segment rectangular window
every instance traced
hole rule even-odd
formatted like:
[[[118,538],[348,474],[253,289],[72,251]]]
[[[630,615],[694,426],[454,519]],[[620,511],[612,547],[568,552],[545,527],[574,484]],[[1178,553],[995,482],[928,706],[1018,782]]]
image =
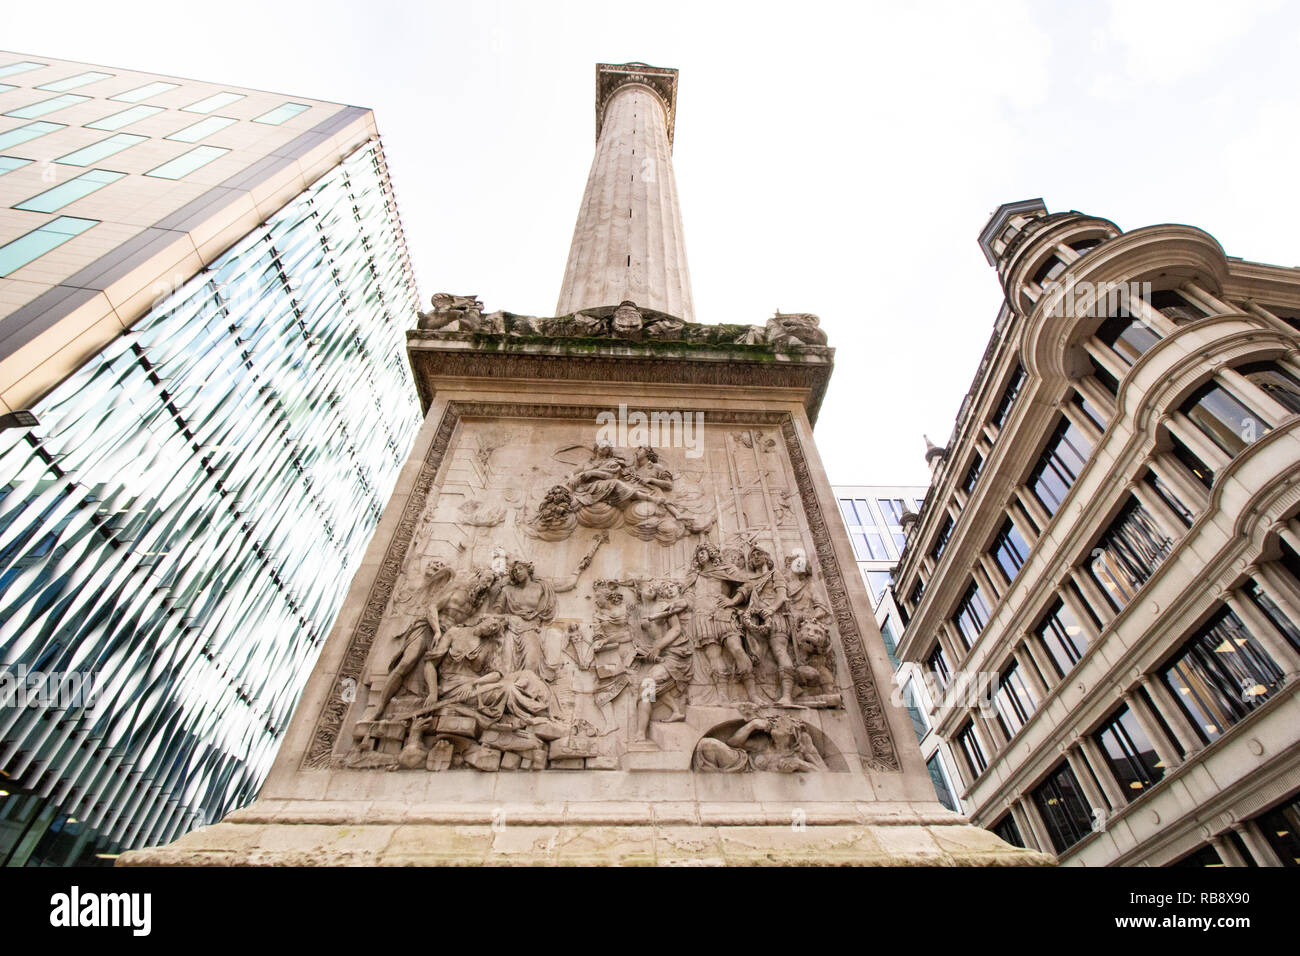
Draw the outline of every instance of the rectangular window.
[[[1087,568],[1116,611],[1123,609],[1162,563],[1170,551],[1171,540],[1160,531],[1147,511],[1135,500],[1131,498],[1093,547]]]
[[[1190,527],[1194,517],[1191,511],[1172,490],[1159,479],[1154,472],[1148,470],[1143,480],[1146,485],[1155,493],[1158,498],[1166,504],[1184,526]]]
[[[191,143],[196,142],[237,122],[235,119],[217,116],[211,116],[164,137],[169,140]]]
[[[1277,632],[1287,640],[1297,652],[1300,652],[1300,629],[1253,579],[1247,579],[1242,589],[1251,601],[1270,622]]]
[[[39,68],[46,66],[46,64],[29,61],[22,61],[0,66],[0,77],[9,76]]]
[[[864,574],[872,600],[873,606],[879,603],[884,591],[892,582],[892,576],[889,571],[871,570],[866,570]]]
[[[1008,739],[1014,737],[1036,710],[1038,702],[1018,670],[1018,664],[1014,663],[1001,675],[994,699],[999,722]]]
[[[1012,375],[998,404],[995,408],[990,421],[999,430],[1005,422],[1023,384],[1025,376],[1023,369],[1018,365]]]
[[[182,108],[185,112],[202,113],[209,113],[244,98],[244,94],[240,94],[229,92],[223,92],[209,97]]]
[[[887,615],[880,625],[882,639],[891,662],[894,668],[896,669],[901,665],[896,656],[897,638],[890,619]]]
[[[1067,675],[1079,661],[1089,642],[1084,630],[1070,609],[1059,599],[1040,622],[1035,631],[1036,636],[1051,658],[1060,677]]]
[[[962,487],[964,491],[968,494],[972,493],[977,483],[983,467],[984,461],[982,455],[976,454],[964,477]]]
[[[1131,365],[1151,348],[1160,341],[1160,336],[1139,320],[1123,311],[1120,315],[1108,319],[1101,324],[1096,333],[1098,338],[1113,351],[1127,364]]]
[[[1207,743],[1215,740],[1265,702],[1280,685],[1283,672],[1229,609],[1223,608],[1181,646],[1176,656],[1160,675],[1188,716],[1201,738]]]
[[[1048,776],[1032,795],[1057,853],[1063,853],[1092,831],[1093,816],[1072,769],[1066,762],[1062,762]]]
[[[1234,457],[1272,428],[1260,416],[1215,382],[1210,382],[1193,392],[1180,409],[1205,435],[1230,457]]]
[[[1013,582],[1029,556],[1029,548],[1013,521],[1008,519],[1003,525],[993,543],[992,555],[1008,582]]]
[[[29,164],[33,161],[31,160],[5,156],[0,156],[0,175],[1,175]]]
[[[41,121],[28,124],[0,133],[0,149],[5,149],[16,146],[56,130],[65,128],[65,124]]]
[[[139,105],[127,109],[91,123],[85,124],[86,128],[99,130],[114,131],[154,115],[163,111],[161,107]]]
[[[179,84],[158,81],[113,96],[108,99],[122,102],[137,103],[169,90],[178,88]]]
[[[972,582],[965,593],[952,619],[968,650],[975,643],[989,619],[989,610],[977,583]]]
[[[1215,475],[1212,469],[1207,465],[1182,442],[1175,436],[1170,433],[1166,432],[1171,448],[1171,452],[1189,471],[1193,477],[1207,489],[1212,487]]]
[[[1072,399],[1072,403],[1096,426],[1099,432],[1105,432],[1107,425],[1105,417],[1089,402],[1084,398],[1082,394],[1076,391]]]
[[[987,768],[987,762],[981,746],[974,730],[973,721],[967,721],[955,738],[970,770],[972,775],[972,780],[979,777]]]
[[[90,97],[76,94],[64,94],[64,95],[45,100],[7,112],[3,115],[17,118],[28,119],[34,119],[90,99]]]
[[[1091,365],[1093,378],[1112,396],[1117,396],[1119,385],[1118,380],[1103,366],[1093,357],[1090,354],[1089,359]]]
[[[988,829],[1007,843],[1016,847],[1025,848],[1025,843],[1012,813],[1008,812]]]
[[[229,148],[221,148],[210,146],[199,146],[180,156],[149,171],[146,175],[154,177],[174,180],[180,179],[229,152]]]
[[[0,247],[0,277],[5,277],[41,256],[97,224],[98,221],[62,216]]]
[[[945,517],[936,534],[935,540],[930,552],[930,555],[937,564],[949,540],[953,527],[953,521],[950,515]]]
[[[940,755],[937,751],[927,762],[927,767],[939,802],[947,809],[954,812],[959,812],[956,800],[950,787],[946,770],[943,765]]]
[[[1055,515],[1091,454],[1092,446],[1081,430],[1067,419],[1063,418],[1055,428],[1027,481],[1028,487],[1050,516]]]
[[[903,701],[913,725],[918,742],[924,738],[930,729],[923,710],[918,701],[913,681],[909,680],[903,687]]]
[[[277,126],[307,110],[309,105],[287,102],[254,119],[254,122]]]
[[[1300,867],[1300,798],[1293,796],[1290,800],[1256,818],[1256,822],[1267,841],[1276,853],[1285,867]]]
[[[145,136],[124,133],[115,135],[58,158],[56,162],[67,165],[82,166],[91,165],[147,139]]]
[[[948,687],[951,680],[950,668],[941,645],[937,645],[927,658],[926,663],[928,668],[932,673],[939,689],[944,690]]]
[[[1238,366],[1236,371],[1257,386],[1291,413],[1300,413],[1300,381],[1288,370],[1274,361],[1267,361]]]
[[[22,210],[47,213],[55,211],[106,186],[124,177],[125,173],[94,169],[37,195],[13,207]]]
[[[1105,757],[1112,773],[1130,803],[1143,794],[1162,778],[1166,768],[1155,751],[1149,737],[1128,706],[1124,705],[1112,715],[1094,735],[1094,739]]]
[[[88,71],[64,79],[39,86],[35,89],[53,92],[65,92],[101,80],[111,78],[113,74],[96,71]]]

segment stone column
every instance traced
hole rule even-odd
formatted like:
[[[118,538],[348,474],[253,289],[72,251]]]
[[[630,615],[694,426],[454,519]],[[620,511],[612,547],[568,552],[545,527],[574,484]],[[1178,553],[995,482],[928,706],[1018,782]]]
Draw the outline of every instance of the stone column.
[[[1167,739],[1154,715],[1149,713],[1145,704],[1135,693],[1127,692],[1123,694],[1123,700],[1149,739],[1159,759],[1165,766],[1166,772],[1170,772],[1181,764],[1181,760],[1173,743]]]
[[[1300,672],[1300,656],[1258,608],[1250,598],[1235,590],[1227,590],[1222,597],[1229,608],[1246,626],[1247,630],[1265,652],[1285,675],[1294,675]]]
[[[1066,759],[1080,785],[1092,808],[1107,814],[1111,812],[1111,805],[1095,780],[1086,757],[1081,748],[1081,738],[1076,738],[1065,751]]]
[[[1220,834],[1209,837],[1209,842],[1226,866],[1233,867],[1244,867],[1248,865],[1234,845]]]
[[[1143,675],[1141,683],[1166,724],[1178,739],[1179,744],[1188,760],[1205,746],[1192,726],[1189,719],[1164,683],[1147,675]]]
[[[1238,835],[1258,866],[1263,867],[1281,867],[1285,865],[1271,845],[1263,835],[1258,824],[1252,821],[1244,821],[1232,824],[1232,828]]]
[[[677,192],[671,158],[672,121],[676,94],[677,71],[631,65],[602,65],[598,67],[597,87],[599,128],[595,154],[577,220],[557,308],[558,316],[633,300],[640,308],[660,311],[687,321],[695,321]]]

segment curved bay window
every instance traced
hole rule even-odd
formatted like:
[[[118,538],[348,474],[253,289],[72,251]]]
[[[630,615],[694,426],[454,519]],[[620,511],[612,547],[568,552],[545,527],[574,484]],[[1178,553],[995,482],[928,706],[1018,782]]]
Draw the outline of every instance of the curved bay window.
[[[1179,408],[1209,439],[1230,457],[1234,457],[1271,428],[1258,413],[1249,408],[1216,382],[1211,381],[1198,388]]]
[[[1230,609],[1224,607],[1187,641],[1160,675],[1184,710],[1200,737],[1207,743],[1213,741],[1264,703],[1281,686],[1282,671]]]
[[[976,582],[972,582],[965,593],[952,620],[968,650],[981,634],[989,618],[989,609]]]
[[[1092,451],[1092,446],[1082,431],[1067,419],[1062,419],[1053,432],[1027,482],[1030,489],[1049,515],[1054,515],[1083,468]]]
[[[1149,513],[1132,498],[1093,547],[1087,567],[1090,574],[1099,585],[1116,611],[1125,607],[1168,555],[1171,544],[1170,539],[1161,532]]]
[[[1237,367],[1236,371],[1250,381],[1292,413],[1300,413],[1300,382],[1293,373],[1274,361],[1263,361]]]
[[[1092,831],[1093,817],[1077,779],[1068,763],[1062,762],[1048,776],[1040,786],[1033,791],[1032,795],[1057,853],[1064,852]]]
[[[1160,341],[1160,335],[1124,309],[1120,309],[1118,314],[1107,319],[1100,325],[1096,332],[1097,337],[1127,364],[1131,365]]]
[[[1124,705],[1094,734],[1094,738],[1106,760],[1112,773],[1130,802],[1147,791],[1162,778],[1166,769],[1144,729],[1128,706]]]

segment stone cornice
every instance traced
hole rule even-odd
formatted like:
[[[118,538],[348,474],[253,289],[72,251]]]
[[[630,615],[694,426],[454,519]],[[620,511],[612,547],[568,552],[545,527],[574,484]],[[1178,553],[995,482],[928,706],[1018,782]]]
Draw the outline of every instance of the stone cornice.
[[[623,382],[795,389],[804,390],[804,404],[810,423],[815,423],[833,367],[834,348],[822,346],[793,345],[789,346],[720,344],[654,340],[636,341],[606,338],[520,337],[489,334],[412,330],[407,333],[408,354],[424,412],[432,405],[438,378],[472,378]]]

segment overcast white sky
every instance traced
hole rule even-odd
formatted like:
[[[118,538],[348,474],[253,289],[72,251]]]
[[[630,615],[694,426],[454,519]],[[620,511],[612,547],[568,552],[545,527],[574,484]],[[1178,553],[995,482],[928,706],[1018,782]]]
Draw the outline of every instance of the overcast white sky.
[[[1042,196],[1050,210],[1077,209],[1106,217],[1126,229],[1162,222],[1187,222],[1212,232],[1231,256],[1297,266],[1300,7],[1279,2],[1089,2],[903,3],[541,2],[217,2],[6,3],[0,15],[0,45],[12,50],[172,74],[372,107],[383,136],[423,299],[435,291],[479,294],[488,309],[552,315],[594,143],[594,63],[637,60],[680,69],[675,163],[698,321],[760,323],[775,310],[817,312],[837,351],[837,367],[816,433],[833,483],[926,483],[921,432],[943,443],[990,334],[1002,293],[975,240],[990,213],[1002,202]]]

